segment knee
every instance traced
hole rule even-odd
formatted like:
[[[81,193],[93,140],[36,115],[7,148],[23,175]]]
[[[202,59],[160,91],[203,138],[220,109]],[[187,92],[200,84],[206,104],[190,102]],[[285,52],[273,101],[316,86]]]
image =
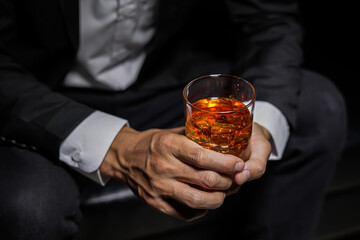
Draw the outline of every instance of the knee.
[[[311,98],[311,101],[302,101],[307,102],[306,106],[305,115],[311,122],[312,128],[313,134],[317,134],[317,136],[319,143],[323,143],[324,147],[327,148],[335,147],[334,144],[340,149],[344,147],[346,139],[347,129],[347,117],[346,104],[343,96],[337,87],[330,80],[323,76],[312,72],[306,72],[307,77],[305,77],[308,86],[304,93],[305,97]]]
[[[2,233],[10,239],[31,239],[31,237],[38,237],[41,233],[45,233],[52,228],[51,223],[52,222],[51,218],[56,218],[56,213],[52,213],[50,205],[51,204],[44,196],[33,189],[11,189],[0,202],[1,206],[0,222],[2,226],[6,226],[4,229],[5,233]]]
[[[28,186],[25,188],[18,188],[9,190],[0,201],[0,223],[6,233],[0,234],[8,237],[5,239],[64,239],[60,236],[72,236],[77,230],[77,226],[74,222],[70,221],[75,211],[70,211],[66,212],[61,206],[60,201],[67,201],[63,197],[53,191],[49,191],[48,187],[36,187]]]
[[[319,124],[324,126],[328,128],[332,133],[340,136],[341,135],[345,136],[347,127],[347,109],[345,101],[343,96],[337,87],[328,79],[322,76],[319,76],[318,79],[320,87],[318,99],[319,103],[319,111],[322,116]]]
[[[71,187],[67,190],[61,186],[57,180],[60,174],[55,174],[48,168],[44,166],[39,166],[36,159],[31,159],[34,161],[21,162],[23,166],[30,162],[32,166],[19,167],[18,163],[20,163],[18,158],[11,158],[11,164],[6,165],[7,159],[3,160],[7,169],[7,173],[0,172],[0,212],[0,235],[6,239],[63,239],[72,235],[77,231],[77,226],[74,220],[78,208],[76,198],[76,192],[71,193]],[[8,172],[16,172],[16,174],[11,174]],[[14,166],[18,167],[15,171]],[[13,157],[15,155],[7,155]]]
[[[319,84],[321,87],[319,90],[319,105],[320,111],[324,117],[323,121],[328,120],[326,121],[338,126],[346,126],[347,116],[346,109],[347,109],[345,101],[343,96],[337,87],[329,80],[322,76],[319,76]]]

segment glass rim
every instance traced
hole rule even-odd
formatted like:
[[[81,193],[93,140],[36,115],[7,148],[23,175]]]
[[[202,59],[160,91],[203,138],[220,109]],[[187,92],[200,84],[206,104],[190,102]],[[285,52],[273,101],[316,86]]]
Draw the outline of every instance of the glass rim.
[[[255,89],[252,84],[248,81],[240,77],[228,74],[211,74],[207,75],[204,75],[196,78],[192,80],[184,87],[183,92],[183,100],[184,98],[186,104],[190,105],[193,108],[198,110],[199,111],[205,112],[213,114],[229,114],[239,112],[246,108],[247,109],[248,109],[254,104],[256,97],[256,93]],[[217,111],[217,112],[205,110],[201,108],[194,106],[188,99],[185,94],[188,88],[195,82],[201,79],[208,78],[215,78],[218,77],[225,77],[234,78],[240,80],[244,82],[250,86],[254,94],[254,95],[250,101],[250,102],[243,106],[235,110],[227,111]]]

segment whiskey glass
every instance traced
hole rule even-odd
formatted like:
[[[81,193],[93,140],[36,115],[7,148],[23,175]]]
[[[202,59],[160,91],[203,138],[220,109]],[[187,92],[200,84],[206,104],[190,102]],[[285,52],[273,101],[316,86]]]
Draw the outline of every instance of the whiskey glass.
[[[253,117],[253,113],[256,95],[254,87],[246,80],[236,76],[221,74],[212,74],[199,77],[189,82],[185,87],[183,92],[185,119],[185,135],[190,139],[201,145],[202,147],[213,150],[218,152],[240,156],[247,147],[252,133]]]

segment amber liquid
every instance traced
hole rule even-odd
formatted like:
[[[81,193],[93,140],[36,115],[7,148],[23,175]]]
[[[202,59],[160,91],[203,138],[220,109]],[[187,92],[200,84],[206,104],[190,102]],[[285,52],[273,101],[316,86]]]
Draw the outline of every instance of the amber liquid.
[[[213,98],[209,99],[201,99],[192,104],[196,108],[187,109],[185,128],[186,136],[204,147],[210,149],[223,153],[232,154],[238,156],[245,150],[249,142],[252,130],[252,117],[249,111],[242,102],[233,99],[225,98]]]

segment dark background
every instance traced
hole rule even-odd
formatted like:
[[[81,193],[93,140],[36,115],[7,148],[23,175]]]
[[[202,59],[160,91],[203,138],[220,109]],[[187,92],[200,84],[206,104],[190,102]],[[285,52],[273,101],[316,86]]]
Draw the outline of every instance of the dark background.
[[[343,93],[348,106],[350,128],[354,127],[357,131],[357,140],[359,140],[359,127],[356,121],[359,117],[356,106],[360,99],[360,95],[358,90],[359,74],[355,73],[359,65],[359,51],[358,47],[359,41],[359,8],[354,5],[355,1],[343,1],[303,1],[301,6],[303,15],[303,20],[305,31],[304,51],[305,55],[305,67],[313,69],[331,78]],[[356,134],[352,131],[351,135]]]
[[[343,239],[350,240],[360,239],[360,157],[359,153],[360,145],[360,121],[358,104],[360,103],[359,80],[359,51],[358,44],[360,43],[359,34],[359,9],[356,5],[356,1],[302,1],[301,5],[302,9],[305,32],[304,50],[305,56],[305,67],[319,72],[328,77],[334,82],[343,94],[346,102],[348,115],[348,123],[347,142],[345,150],[341,159],[339,160],[337,170],[328,190],[321,217],[317,233],[316,239]]]

